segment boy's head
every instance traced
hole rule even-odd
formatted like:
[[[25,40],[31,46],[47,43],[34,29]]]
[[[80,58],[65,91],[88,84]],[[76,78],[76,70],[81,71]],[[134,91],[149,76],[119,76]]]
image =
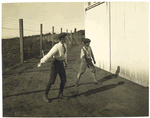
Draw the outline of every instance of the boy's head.
[[[58,35],[58,37],[59,41],[64,43],[65,41],[65,36],[68,34],[66,33],[62,33]]]
[[[83,42],[85,44],[83,45],[89,46],[91,41],[90,39],[86,38],[85,38]]]

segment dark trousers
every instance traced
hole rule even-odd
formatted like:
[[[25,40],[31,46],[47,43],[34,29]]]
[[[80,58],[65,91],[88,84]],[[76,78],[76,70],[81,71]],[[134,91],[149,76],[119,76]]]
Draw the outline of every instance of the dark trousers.
[[[60,61],[56,60],[52,62],[51,67],[50,74],[50,78],[48,84],[47,84],[45,93],[46,95],[47,96],[51,86],[52,85],[54,84],[57,76],[57,74],[59,74],[61,82],[60,85],[60,89],[59,94],[63,93],[64,85],[65,87],[66,78],[66,74],[64,66],[63,61]]]

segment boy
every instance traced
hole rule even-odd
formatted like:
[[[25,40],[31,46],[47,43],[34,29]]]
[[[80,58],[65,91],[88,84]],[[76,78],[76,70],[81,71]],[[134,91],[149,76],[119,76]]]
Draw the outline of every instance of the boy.
[[[63,96],[63,90],[65,85],[66,79],[66,74],[65,70],[64,65],[67,66],[67,45],[63,42],[65,42],[65,38],[64,37],[68,34],[64,33],[62,33],[58,36],[59,40],[59,43],[55,44],[49,52],[42,58],[38,64],[38,68],[39,66],[40,68],[41,64],[46,63],[49,59],[53,58],[54,59],[51,65],[51,69],[49,82],[48,83],[46,87],[45,94],[43,97],[43,99],[45,102],[49,102],[48,97],[48,93],[51,87],[51,85],[53,85],[55,81],[57,74],[59,74],[61,82],[60,85],[60,89],[59,93],[58,98],[62,98]]]
[[[79,85],[79,81],[81,77],[81,75],[85,72],[87,65],[88,67],[88,69],[89,67],[92,73],[92,76],[95,84],[99,83],[98,82],[96,76],[96,71],[94,66],[92,62],[92,58],[95,65],[96,64],[95,60],[91,47],[89,46],[91,41],[90,39],[86,38],[85,38],[83,42],[84,44],[82,49],[81,50],[81,55],[80,56],[81,60],[80,69],[77,75],[77,80],[75,84],[76,87],[80,86]]]

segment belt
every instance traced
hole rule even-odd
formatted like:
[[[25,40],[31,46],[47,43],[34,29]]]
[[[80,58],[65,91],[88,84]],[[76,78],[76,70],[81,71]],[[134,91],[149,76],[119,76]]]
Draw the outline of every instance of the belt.
[[[65,60],[59,60],[55,59],[55,61],[59,62],[63,62]]]

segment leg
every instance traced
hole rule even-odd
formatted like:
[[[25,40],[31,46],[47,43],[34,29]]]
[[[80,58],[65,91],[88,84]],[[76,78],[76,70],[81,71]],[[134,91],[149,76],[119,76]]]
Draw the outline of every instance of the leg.
[[[92,76],[95,84],[97,84],[98,83],[96,75],[97,74],[92,72]]]
[[[65,86],[66,78],[66,74],[65,69],[63,63],[60,63],[59,68],[59,72],[60,80],[61,80],[59,93],[58,98],[62,98],[63,96],[63,91]]]
[[[97,79],[95,66],[94,66],[92,62],[90,62],[89,65],[90,68],[92,73],[92,77],[94,81],[95,85],[96,84],[98,83]]]
[[[77,75],[77,79],[80,80],[81,76],[82,74],[84,74],[79,72]]]
[[[77,75],[77,80],[75,86],[78,87],[79,85],[79,81],[81,77],[81,75],[85,72],[87,65],[87,63],[85,59],[83,59],[81,60],[80,69]]]
[[[50,77],[49,81],[46,87],[45,94],[43,97],[43,100],[47,102],[49,102],[48,97],[48,93],[51,87],[51,85],[53,85],[55,81],[58,71],[57,67],[54,62],[53,62],[51,66]]]
[[[43,97],[43,99],[45,102],[49,102],[48,97],[48,93],[51,87],[52,83],[50,82],[49,81],[46,87],[45,94]]]
[[[60,90],[58,96],[59,99],[62,99],[63,97],[63,92],[65,84],[66,83],[61,82],[60,85]]]

